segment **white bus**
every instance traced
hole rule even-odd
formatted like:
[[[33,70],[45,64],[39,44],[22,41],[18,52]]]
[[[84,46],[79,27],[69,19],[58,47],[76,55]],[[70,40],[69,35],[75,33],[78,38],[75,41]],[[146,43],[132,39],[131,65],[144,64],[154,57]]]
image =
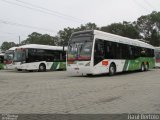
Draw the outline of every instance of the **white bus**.
[[[4,59],[5,69],[14,69],[15,68],[13,64],[14,53],[16,48],[18,47],[13,47],[9,49],[5,52]]]
[[[153,68],[155,65],[154,52],[154,48],[153,46],[138,40],[131,39],[108,33],[99,31],[98,30],[95,30],[91,31],[86,31],[76,32],[72,34],[68,44],[67,65],[67,70],[70,75],[93,75],[100,74],[109,73],[109,75],[114,75],[116,72],[129,71],[137,70],[146,71],[150,68]]]
[[[15,50],[14,63],[18,71],[26,70],[31,71],[38,71],[55,70],[66,69],[66,48],[59,46],[51,46],[45,45],[31,44],[27,44],[29,45],[24,45],[19,47]]]
[[[155,58],[156,60],[155,67],[160,67],[160,47],[155,47]]]

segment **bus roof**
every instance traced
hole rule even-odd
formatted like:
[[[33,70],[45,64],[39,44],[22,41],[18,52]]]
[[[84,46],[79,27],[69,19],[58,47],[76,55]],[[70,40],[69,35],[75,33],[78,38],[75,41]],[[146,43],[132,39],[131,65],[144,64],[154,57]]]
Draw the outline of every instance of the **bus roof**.
[[[11,47],[11,48],[5,51],[5,53],[13,53],[16,48],[19,48],[17,47]]]
[[[10,47],[12,48],[8,49],[9,50],[14,50],[18,47]]]
[[[107,39],[113,41],[126,44],[137,46],[149,48],[155,49],[154,48],[153,46],[149,44],[136,39],[132,39],[130,38],[124,37],[117,35],[109,33],[96,30],[94,30],[94,34],[106,37]]]
[[[105,32],[104,32],[97,30],[85,30],[87,31],[82,31],[73,33],[72,36],[80,34],[85,34],[85,33],[89,34],[93,34],[97,36],[97,38],[106,40],[115,42],[119,42],[120,43],[132,45],[142,47],[154,49],[154,48],[153,46],[149,44],[136,39],[132,39],[130,38],[124,37],[117,35]]]
[[[28,48],[41,49],[54,50],[63,50],[63,47],[61,46],[53,46],[47,45],[33,44],[26,44],[28,45],[24,45],[17,47],[20,48]],[[67,47],[64,47],[65,52],[67,49]]]
[[[156,47],[154,48],[160,50],[160,47]]]

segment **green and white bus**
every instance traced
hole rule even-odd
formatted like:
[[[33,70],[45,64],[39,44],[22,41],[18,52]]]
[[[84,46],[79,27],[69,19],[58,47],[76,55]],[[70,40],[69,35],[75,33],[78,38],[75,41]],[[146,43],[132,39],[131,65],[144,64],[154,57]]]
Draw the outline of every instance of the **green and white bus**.
[[[138,40],[128,38],[96,30],[92,30],[90,31],[86,31],[76,32],[72,34],[68,44],[67,65],[67,70],[70,75],[93,75],[100,74],[109,73],[109,75],[113,75],[118,72],[127,71],[132,71],[137,70],[146,71],[149,69],[155,67],[154,48],[153,46]]]
[[[0,70],[3,69],[4,69],[4,54],[2,53],[0,53]]]
[[[19,71],[25,70],[32,71],[38,71],[55,70],[62,70],[66,69],[66,48],[61,46],[51,46],[45,45],[31,44],[27,44],[29,45],[24,45],[17,48],[16,47],[14,58],[14,62],[15,68]]]

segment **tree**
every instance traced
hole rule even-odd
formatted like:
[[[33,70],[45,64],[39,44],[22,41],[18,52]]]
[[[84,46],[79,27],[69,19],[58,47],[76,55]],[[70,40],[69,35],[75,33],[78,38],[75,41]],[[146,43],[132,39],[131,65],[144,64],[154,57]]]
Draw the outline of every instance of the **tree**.
[[[53,37],[47,34],[42,34],[35,32],[31,33],[33,34],[28,35],[28,38],[20,43],[23,44],[36,44],[51,45],[55,45],[55,37]]]
[[[144,39],[150,42],[150,44],[155,45],[157,44],[158,45],[160,41],[159,42],[160,36],[157,36],[157,34],[160,30],[160,12],[155,12],[154,10],[151,14],[142,16],[137,19],[136,23],[141,35],[143,38]],[[155,39],[156,36],[156,41]]]
[[[24,44],[39,44],[41,36],[42,36],[42,34],[35,32],[31,33],[33,34],[28,35],[28,38],[20,43]]]
[[[64,29],[59,31],[58,34],[59,39],[58,44],[58,45],[67,46],[68,45],[68,41],[71,35],[75,30],[76,29],[72,28],[68,27],[69,28],[64,28]]]
[[[88,23],[84,25],[82,25],[79,27],[75,28],[75,31],[79,31],[88,30],[95,30],[99,29],[95,23]]]
[[[124,21],[123,23],[114,23],[110,25],[102,27],[101,28],[102,31],[107,32],[114,34],[120,35],[121,36],[128,37],[134,39],[139,39],[140,38],[138,29],[136,25],[136,24]]]
[[[13,42],[6,42],[6,41],[2,43],[1,48],[4,52],[5,51],[12,47],[16,46],[17,45]]]
[[[158,32],[156,31],[158,30],[153,30],[151,34],[151,38],[148,40],[150,40],[150,44],[152,44],[154,46],[160,46],[160,36]]]

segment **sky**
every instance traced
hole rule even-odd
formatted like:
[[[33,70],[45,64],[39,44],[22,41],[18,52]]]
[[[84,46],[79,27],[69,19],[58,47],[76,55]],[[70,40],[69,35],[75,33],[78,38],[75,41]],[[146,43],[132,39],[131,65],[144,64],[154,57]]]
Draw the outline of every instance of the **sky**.
[[[19,35],[20,37],[20,41],[25,40],[29,34],[33,32],[37,32],[43,34],[48,34],[53,36],[56,35],[59,30],[62,30],[67,27],[77,27],[81,25],[81,24],[85,24],[89,22],[95,23],[99,27],[108,25],[112,23],[116,23],[125,21],[132,22],[137,20],[140,16],[149,14],[153,11],[160,11],[160,0],[0,0],[0,45],[5,41],[19,43]]]

